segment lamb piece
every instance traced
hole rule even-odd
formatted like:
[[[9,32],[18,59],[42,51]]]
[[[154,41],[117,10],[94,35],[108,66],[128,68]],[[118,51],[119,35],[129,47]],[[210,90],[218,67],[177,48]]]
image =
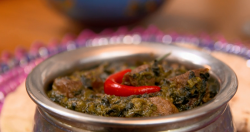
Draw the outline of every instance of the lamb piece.
[[[201,77],[205,79],[207,79],[209,77],[208,70],[207,68],[202,68],[204,69],[191,70],[183,74],[167,79],[167,80],[171,82],[175,82],[177,86],[175,87],[180,88],[182,88],[186,86],[188,83],[191,88],[193,86],[193,83],[190,81],[188,80],[193,78],[196,77]]]
[[[95,69],[86,71],[82,73],[81,72],[80,79],[84,87],[92,90],[96,92],[97,93],[101,93],[105,92],[103,91],[104,87],[103,89],[104,82],[108,76],[109,75],[105,72],[107,67],[109,67],[109,63],[104,63],[102,64],[98,67]]]
[[[71,80],[67,77],[60,77],[62,78],[57,78],[54,80],[53,87],[52,85],[53,90],[57,90],[61,92],[64,95],[71,98],[80,93],[83,88],[83,85],[81,81],[77,81]]]
[[[122,84],[126,85],[135,86],[154,86],[155,84],[155,79],[154,74],[150,69],[149,65],[145,64],[146,65],[142,65],[136,68],[130,72],[129,72],[124,75]]]
[[[144,71],[148,71],[149,69],[149,65],[145,64],[143,65],[142,65],[136,68],[131,71],[131,74],[136,74]]]
[[[84,87],[90,89],[94,90],[96,93],[101,93],[103,91],[103,87],[104,83],[102,79],[103,78],[101,78],[98,76],[97,75],[86,72],[85,74],[81,76],[81,81]]]
[[[152,97],[148,99],[151,101],[155,106],[156,104],[157,110],[152,113],[151,116],[162,116],[169,115],[174,113],[178,113],[179,112],[178,110],[173,103],[172,103],[168,100],[164,99],[161,97]]]
[[[191,70],[181,75],[176,76],[168,79],[166,79],[166,84],[162,85],[162,90],[167,89],[165,88],[169,89],[166,91],[168,91],[166,95],[167,96],[173,100],[173,104],[177,107],[179,111],[183,111],[194,108],[202,104],[202,100],[204,97],[207,91],[208,87],[207,83],[209,76],[208,69],[206,68],[202,68],[204,69]]]

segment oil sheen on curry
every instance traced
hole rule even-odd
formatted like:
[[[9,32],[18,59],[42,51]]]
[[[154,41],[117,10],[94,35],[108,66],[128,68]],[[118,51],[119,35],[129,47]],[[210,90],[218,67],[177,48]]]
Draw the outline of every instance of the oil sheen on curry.
[[[49,98],[53,101],[68,109],[71,109],[80,112],[99,116],[116,117],[144,117],[163,116],[172,114],[192,109],[201,105],[209,101],[217,94],[218,86],[215,85],[210,76],[207,68],[193,69],[188,70],[187,68],[180,64],[174,63],[170,63],[162,59],[158,59],[148,62],[136,62],[133,66],[122,62],[106,62],[90,70],[77,71],[67,76],[58,77],[53,81],[52,88],[48,93]]]

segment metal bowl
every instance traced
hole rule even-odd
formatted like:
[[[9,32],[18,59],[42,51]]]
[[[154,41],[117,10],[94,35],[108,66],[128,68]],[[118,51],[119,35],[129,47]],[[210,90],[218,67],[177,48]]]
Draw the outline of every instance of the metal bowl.
[[[197,51],[171,45],[167,45],[154,43],[143,43],[138,45],[134,44],[120,44],[81,48],[73,51],[64,52],[54,56],[46,60],[37,66],[30,74],[27,78],[26,83],[27,92],[31,98],[38,106],[35,118],[35,124],[34,131],[162,131],[166,130],[175,131],[193,131],[197,130],[218,131],[234,131],[235,129],[233,124],[230,110],[227,105],[229,101],[234,95],[236,93],[238,84],[236,75],[227,65],[208,54]],[[49,86],[52,82],[53,79],[59,76],[68,74],[76,70],[87,69],[97,65],[104,61],[118,61],[116,60],[132,61],[138,59],[145,59],[149,57],[149,53],[152,53],[158,56],[165,54],[171,52],[171,55],[166,59],[169,61],[173,61],[181,63],[191,68],[198,67],[206,67],[210,69],[210,73],[217,81],[220,89],[215,98],[201,106],[187,111],[167,116],[140,118],[104,117],[86,114],[67,109],[51,101],[46,94]]]

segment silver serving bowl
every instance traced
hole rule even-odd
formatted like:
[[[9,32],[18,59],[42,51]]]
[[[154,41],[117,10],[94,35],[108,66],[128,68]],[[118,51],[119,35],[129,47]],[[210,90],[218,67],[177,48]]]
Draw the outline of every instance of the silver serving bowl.
[[[87,47],[58,54],[46,60],[37,66],[30,74],[27,78],[26,83],[27,92],[31,98],[38,106],[36,110],[34,131],[121,131],[182,131],[235,131],[230,110],[228,103],[235,93],[236,93],[238,84],[236,75],[227,65],[215,58],[205,53],[175,46],[153,43],[147,43],[143,43],[138,45],[134,44],[120,44],[91,47]],[[173,61],[181,63],[190,68],[205,67],[210,68],[210,74],[217,80],[219,91],[215,98],[201,106],[194,109],[167,116],[138,118],[105,117],[86,114],[67,109],[51,101],[46,94],[48,89],[54,78],[71,73],[76,70],[87,69],[97,65],[104,61],[112,61],[123,60],[129,62],[135,60],[149,58],[149,53],[154,53],[157,57],[162,55],[171,52],[170,56],[166,58],[169,61]]]

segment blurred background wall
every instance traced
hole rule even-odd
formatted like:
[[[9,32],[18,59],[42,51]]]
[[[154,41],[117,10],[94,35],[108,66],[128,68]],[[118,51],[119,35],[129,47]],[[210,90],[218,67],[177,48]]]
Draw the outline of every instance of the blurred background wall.
[[[228,42],[242,42],[247,45],[250,41],[250,7],[249,9],[250,1],[248,0],[167,0],[159,10],[136,23],[129,25],[129,29],[138,26],[145,27],[152,24],[156,25],[160,29],[166,32],[173,32],[188,34],[194,34],[207,33],[213,36],[224,36]],[[85,25],[77,22],[57,12],[51,7],[50,7],[46,1],[42,0],[0,0],[0,53],[5,50],[13,52],[18,45],[28,49],[30,47],[31,43],[38,40],[47,43],[53,38],[60,39],[67,33],[77,34],[84,29],[89,28]],[[104,28],[95,28],[92,30],[99,32]],[[116,29],[116,26],[111,29]]]

